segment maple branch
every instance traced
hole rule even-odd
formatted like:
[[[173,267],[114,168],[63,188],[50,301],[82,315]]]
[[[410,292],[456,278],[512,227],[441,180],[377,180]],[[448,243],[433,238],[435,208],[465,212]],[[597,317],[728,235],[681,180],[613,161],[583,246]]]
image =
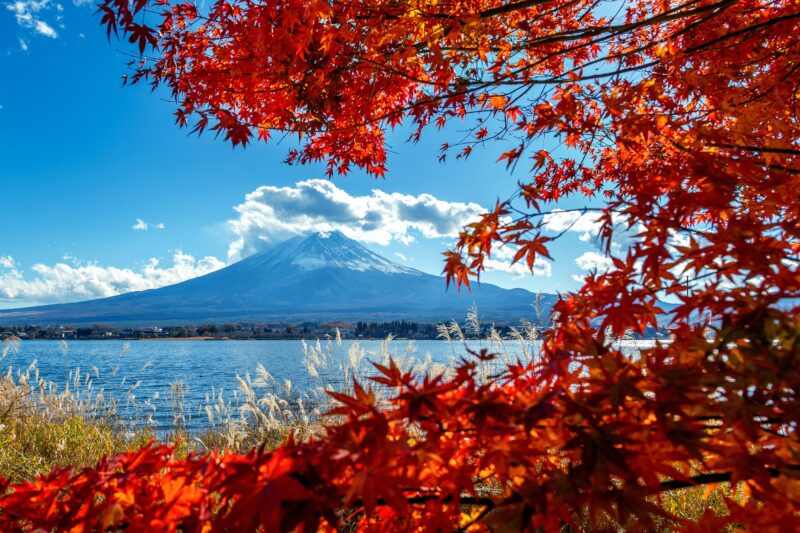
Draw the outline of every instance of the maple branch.
[[[610,34],[602,40],[580,45],[585,46],[602,42],[608,38],[624,34],[633,30],[656,25],[661,23],[688,17],[710,11],[716,11],[720,13],[737,2],[737,0],[722,0],[716,3],[682,11],[683,9],[696,3],[698,0],[693,0],[675,8],[663,12],[651,17],[634,22],[623,24],[603,26],[590,26],[556,33],[531,41],[529,45],[530,48],[562,42],[567,42],[589,37]]]
[[[734,4],[738,0],[722,0],[717,3],[680,13],[675,13],[680,9],[695,4],[698,0],[693,0],[683,5],[664,12],[656,16],[638,22],[621,25],[601,27],[594,27],[552,34],[526,44],[526,48],[530,49],[545,45],[571,41],[586,37],[592,37],[605,34],[602,38],[578,44],[563,50],[548,54],[531,64],[524,65],[518,69],[507,74],[504,78],[512,78],[543,63],[551,58],[565,55],[583,48],[600,44],[632,30],[647,27],[672,20],[719,9],[713,15],[717,15]],[[571,35],[580,30],[584,35]],[[637,68],[630,68],[630,70],[637,70]]]
[[[800,17],[800,13],[788,15],[771,19],[767,21],[740,29],[730,33],[723,35],[684,51],[685,54],[690,54],[709,47],[719,42],[759,29],[765,28],[773,25]]]
[[[793,155],[800,153],[798,150],[791,150],[787,152],[782,149],[759,148],[755,147],[731,145],[721,145],[724,146],[730,146],[734,148],[746,149],[752,151],[771,153],[788,153]],[[800,175],[800,169],[797,168],[774,164],[761,165],[768,169],[784,172],[791,174]],[[676,148],[686,153],[694,153],[690,148],[681,145],[675,141],[670,140],[669,142]],[[730,159],[737,162],[743,161],[742,159],[734,158]],[[708,146],[715,146],[713,143]]]
[[[664,481],[649,490],[650,495],[659,494],[663,492],[717,483],[731,482],[734,478],[734,472],[709,472],[696,475],[686,479],[676,479]],[[483,510],[470,524],[476,523],[490,512],[507,504],[518,504],[518,499],[513,496],[505,498],[505,502],[487,497],[459,496],[458,500],[462,505],[477,506],[484,506]],[[443,499],[440,494],[430,494],[407,497],[406,501],[411,505],[427,503],[433,501],[440,501],[445,504],[454,502],[455,497],[447,494]],[[764,469],[770,478],[775,478],[790,472],[800,472],[800,465],[784,465],[782,469],[771,467]],[[615,488],[605,492],[608,496],[612,497],[625,493],[625,488]],[[379,505],[389,505],[384,499],[379,499],[375,502]],[[352,503],[358,507],[363,507],[363,501],[359,500]],[[744,481],[751,478],[740,478],[736,481]],[[458,530],[466,530],[467,526]]]
[[[656,493],[702,485],[732,481],[734,477],[733,472],[711,472],[700,474],[692,477],[687,480],[671,480],[660,483],[659,489]],[[800,472],[800,465],[785,465],[783,470],[777,468],[771,467],[765,469],[771,479],[782,475],[786,475],[786,472]],[[737,481],[744,481],[744,479],[740,479]]]
[[[537,211],[534,213],[527,213],[509,203],[519,197],[521,193],[517,193],[517,195],[509,199],[507,204],[510,209],[521,215],[520,217],[513,219],[510,225],[523,220],[529,220],[533,218],[563,213],[577,212],[583,214],[590,212],[608,212],[623,215],[629,215],[629,213],[620,209],[613,209],[597,207],[588,207],[542,211]],[[677,230],[702,236],[708,236],[709,232],[687,226],[676,222],[675,218],[668,218],[653,214],[644,214],[645,218],[674,225]],[[576,221],[570,223],[570,229]]]
[[[766,167],[771,170],[775,170],[791,174],[800,175],[800,169],[796,168],[773,164],[766,165]]]
[[[710,143],[709,146],[731,149],[738,149],[763,153],[772,153],[794,155],[800,155],[800,150],[788,148],[776,148],[729,144],[718,144]]]

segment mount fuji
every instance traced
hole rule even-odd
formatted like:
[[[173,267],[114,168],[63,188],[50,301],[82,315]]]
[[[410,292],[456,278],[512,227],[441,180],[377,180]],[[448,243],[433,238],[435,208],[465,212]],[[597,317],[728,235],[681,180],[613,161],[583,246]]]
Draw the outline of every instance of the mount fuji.
[[[267,251],[256,254],[215,272],[170,286],[88,301],[0,311],[0,323],[80,324],[95,323],[118,324],[165,324],[236,321],[277,321],[380,320],[409,319],[424,322],[442,321],[463,317],[474,303],[483,318],[500,321],[516,321],[523,318],[535,319],[533,305],[537,296],[524,289],[505,289],[489,284],[473,284],[472,290],[445,290],[444,278],[398,264],[375,253],[338,232],[291,238]],[[543,295],[543,308],[547,312],[555,300],[555,295]]]

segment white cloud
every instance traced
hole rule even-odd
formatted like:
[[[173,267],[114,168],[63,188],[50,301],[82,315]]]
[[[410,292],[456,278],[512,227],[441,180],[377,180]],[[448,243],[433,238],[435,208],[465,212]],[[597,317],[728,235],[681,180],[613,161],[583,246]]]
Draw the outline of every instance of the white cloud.
[[[58,38],[58,33],[49,25],[45,22],[40,20],[36,20],[35,23],[34,28],[36,32],[47,37],[54,38]]]
[[[507,245],[501,245],[493,248],[492,254],[495,259],[499,259],[508,260],[512,259],[517,252],[518,248]]]
[[[587,251],[577,258],[576,257],[575,262],[581,269],[602,272],[610,269],[613,263],[610,257],[598,253],[593,251]]]
[[[292,236],[317,231],[340,231],[349,237],[363,242],[385,245],[395,240],[408,244],[414,240],[413,230],[427,238],[454,237],[464,224],[474,221],[484,210],[480,205],[473,203],[446,202],[429,194],[409,195],[373,190],[370,195],[353,196],[326,180],[312,179],[298,183],[293,187],[263,186],[246,195],[244,202],[235,207],[239,217],[229,221],[229,226],[236,238],[229,246],[228,257],[230,261],[238,260],[261,249],[266,245],[282,241]]]
[[[136,220],[132,228],[133,230],[142,231],[148,231],[149,229],[162,230],[166,228],[165,223],[149,223],[140,218],[136,218]]]
[[[512,264],[511,261],[519,248],[507,245],[502,245],[492,249],[492,257],[485,260],[484,265],[487,271],[505,272],[516,278],[520,278],[532,275],[535,276],[548,277],[552,277],[552,264],[543,257],[537,257],[534,262],[533,272],[528,268],[524,258],[516,263]]]
[[[516,278],[520,278],[532,275],[535,276],[548,277],[552,277],[552,265],[545,260],[537,257],[534,263],[533,273],[530,271],[524,261],[524,260],[513,264],[509,261],[505,261],[491,258],[484,261],[484,266],[487,271],[505,272]]]
[[[408,260],[407,256],[400,252],[395,252],[395,256],[405,262],[409,261]]]
[[[27,279],[11,257],[0,257],[0,299],[13,300],[25,300],[42,303],[55,303],[108,297],[127,292],[156,288],[176,283],[212,272],[226,266],[223,262],[211,255],[198,259],[181,251],[177,251],[173,254],[171,266],[161,267],[158,260],[153,258],[139,270],[102,266],[95,263],[82,263],[70,257],[66,259],[73,264],[59,263],[53,265],[37,264],[32,267],[35,277]]]
[[[569,211],[565,211],[557,208],[543,217],[543,224],[546,229],[556,232],[571,231],[581,233],[580,238],[581,241],[587,241],[596,236],[599,231],[601,224],[599,221],[600,213],[592,211],[587,212]]]
[[[23,51],[28,51],[29,48],[27,43],[24,39],[20,38],[18,40],[20,48]]]
[[[58,13],[64,10],[62,5],[50,3],[50,0],[17,0],[6,5],[6,9],[13,13],[17,23],[21,27],[50,38],[57,38],[58,34],[54,28],[43,19],[43,16],[54,10]],[[27,44],[20,40],[20,45],[23,50],[27,50]],[[60,15],[56,15],[56,20],[60,20]]]
[[[579,233],[579,241],[587,242],[604,251],[599,238],[599,233],[602,226],[601,213],[597,211],[566,211],[557,208],[543,217],[543,224],[545,229],[558,233],[565,232]],[[613,232],[610,247],[611,251],[618,254],[624,251],[638,240],[637,234],[645,229],[640,222],[629,228],[623,215],[616,213],[612,213]]]

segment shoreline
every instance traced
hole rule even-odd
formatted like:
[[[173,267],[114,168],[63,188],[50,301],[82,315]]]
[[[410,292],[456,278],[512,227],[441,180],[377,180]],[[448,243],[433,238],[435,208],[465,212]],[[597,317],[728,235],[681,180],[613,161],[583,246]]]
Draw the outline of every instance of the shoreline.
[[[132,341],[186,341],[209,340],[232,340],[230,339],[224,339],[207,336],[195,336],[191,337],[172,337],[150,338],[143,338],[129,337],[119,338],[119,340]],[[107,340],[105,339],[72,339],[75,340]],[[240,339],[243,340],[256,340],[254,339]],[[107,339],[110,340],[117,340],[115,339]],[[233,340],[239,340],[238,338]]]
[[[126,337],[104,338],[60,339],[55,338],[43,339],[19,339],[23,341],[51,341],[55,342],[62,341],[73,342],[78,341],[82,342],[107,341],[143,341],[150,342],[165,341],[169,342],[180,341],[215,341],[219,342],[232,341],[310,341],[323,340],[323,337],[311,337],[259,338],[224,338],[208,336],[195,336],[191,337],[169,337],[147,338]],[[614,342],[625,345],[643,342],[653,342],[672,343],[671,339],[663,337],[647,337],[636,339],[620,339]],[[392,341],[439,341],[448,342],[443,338],[426,338],[392,337]],[[342,337],[342,341],[385,341],[387,337]],[[474,338],[467,338],[466,341],[479,341],[486,339]]]
[[[299,341],[303,340],[308,341],[325,340],[323,336],[307,337],[262,338],[225,338],[206,336],[196,336],[192,337],[169,337],[147,338],[126,337],[106,338],[56,339],[20,339],[24,341],[30,340],[35,341],[59,341],[63,340],[68,342],[81,341],[146,341],[150,342],[157,341]],[[385,341],[387,337],[360,337],[356,338],[343,336],[342,341]],[[442,340],[437,338],[421,338],[393,337],[392,339],[398,341]],[[470,339],[465,340],[481,340],[480,339]]]

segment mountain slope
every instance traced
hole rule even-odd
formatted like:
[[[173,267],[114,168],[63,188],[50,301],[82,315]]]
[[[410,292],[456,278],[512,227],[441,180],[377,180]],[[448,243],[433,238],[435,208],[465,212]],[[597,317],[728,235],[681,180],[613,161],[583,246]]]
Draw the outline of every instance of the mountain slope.
[[[476,303],[482,316],[492,320],[533,319],[534,293],[520,289],[505,289],[489,284],[475,285],[472,291],[445,290],[444,279],[393,262],[369,250],[338,232],[293,238],[268,251],[252,256],[218,271],[174,285],[91,301],[0,311],[0,323],[167,323],[238,321],[265,321],[380,320],[409,319],[421,321],[437,321],[463,317],[470,306]],[[556,297],[544,295],[544,307],[548,310]]]

